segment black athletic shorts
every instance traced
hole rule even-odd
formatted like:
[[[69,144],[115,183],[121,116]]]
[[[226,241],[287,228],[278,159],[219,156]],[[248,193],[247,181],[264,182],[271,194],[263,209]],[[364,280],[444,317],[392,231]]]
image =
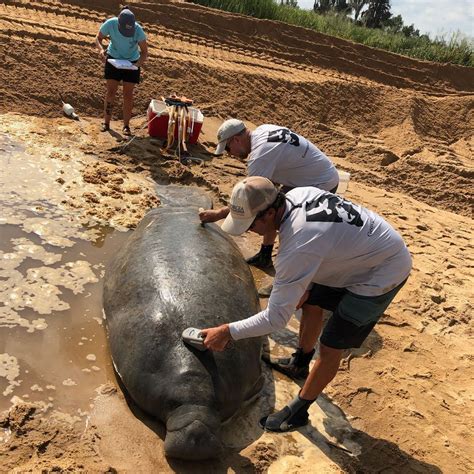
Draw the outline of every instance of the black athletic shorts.
[[[109,79],[126,82],[138,84],[140,81],[140,68],[137,70],[132,70],[120,69],[116,68],[106,60],[104,70],[104,75],[105,79]],[[110,55],[105,59],[114,59]],[[132,61],[133,64],[137,61]]]
[[[336,349],[356,348],[360,347],[384,312],[407,280],[403,282],[385,294],[378,296],[364,296],[355,294],[344,288],[336,288],[314,284],[305,304],[313,305],[334,312],[327,322],[320,338],[320,342],[326,346]]]

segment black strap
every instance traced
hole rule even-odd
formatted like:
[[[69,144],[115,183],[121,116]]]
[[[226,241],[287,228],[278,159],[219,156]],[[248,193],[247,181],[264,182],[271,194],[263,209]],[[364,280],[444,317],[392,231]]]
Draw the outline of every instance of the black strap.
[[[186,109],[187,110],[190,105],[191,107],[192,103],[187,102],[183,102],[183,101],[179,99],[169,98],[165,98],[164,102],[165,102],[167,106],[176,106],[185,107]]]
[[[289,210],[283,217],[280,222],[280,226],[285,222],[293,211],[298,208],[302,208],[303,203],[299,203],[297,204],[293,203],[291,199],[289,199],[285,194],[285,198],[291,205],[291,206]]]

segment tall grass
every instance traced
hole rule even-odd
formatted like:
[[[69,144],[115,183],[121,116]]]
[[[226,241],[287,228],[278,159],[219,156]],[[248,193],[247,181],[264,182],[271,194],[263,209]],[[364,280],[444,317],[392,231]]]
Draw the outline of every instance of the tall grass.
[[[427,36],[415,37],[407,37],[402,34],[391,33],[378,29],[371,29],[356,25],[347,18],[340,15],[319,15],[313,12],[279,5],[272,0],[193,0],[194,3],[235,13],[248,15],[256,18],[276,20],[312,29],[322,33],[346,39],[369,46],[383,49],[411,57],[443,63],[450,63],[474,67],[474,41],[462,37],[460,33],[454,34],[450,39],[438,38],[431,40]]]

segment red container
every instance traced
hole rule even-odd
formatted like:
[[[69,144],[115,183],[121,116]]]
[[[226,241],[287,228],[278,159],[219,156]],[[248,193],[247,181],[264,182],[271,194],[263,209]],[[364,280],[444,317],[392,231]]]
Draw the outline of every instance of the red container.
[[[149,136],[163,139],[167,139],[168,124],[169,116],[167,107],[164,101],[152,99],[149,105],[147,113]],[[188,107],[189,114],[191,121],[187,124],[188,130],[187,132],[189,137],[187,143],[192,144],[197,143],[202,126],[204,117],[200,110],[194,107]],[[175,130],[175,139],[178,139],[178,128],[176,125]]]

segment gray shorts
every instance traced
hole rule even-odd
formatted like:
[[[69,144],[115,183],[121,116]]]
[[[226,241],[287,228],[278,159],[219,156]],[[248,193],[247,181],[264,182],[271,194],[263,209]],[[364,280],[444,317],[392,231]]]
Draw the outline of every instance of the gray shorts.
[[[344,349],[360,347],[377,322],[407,280],[403,280],[399,285],[383,295],[377,296],[364,296],[355,294],[344,288],[335,288],[317,284],[313,285],[308,299],[304,304],[315,305],[333,312],[332,316],[328,320],[319,341],[326,346],[337,349]]]

